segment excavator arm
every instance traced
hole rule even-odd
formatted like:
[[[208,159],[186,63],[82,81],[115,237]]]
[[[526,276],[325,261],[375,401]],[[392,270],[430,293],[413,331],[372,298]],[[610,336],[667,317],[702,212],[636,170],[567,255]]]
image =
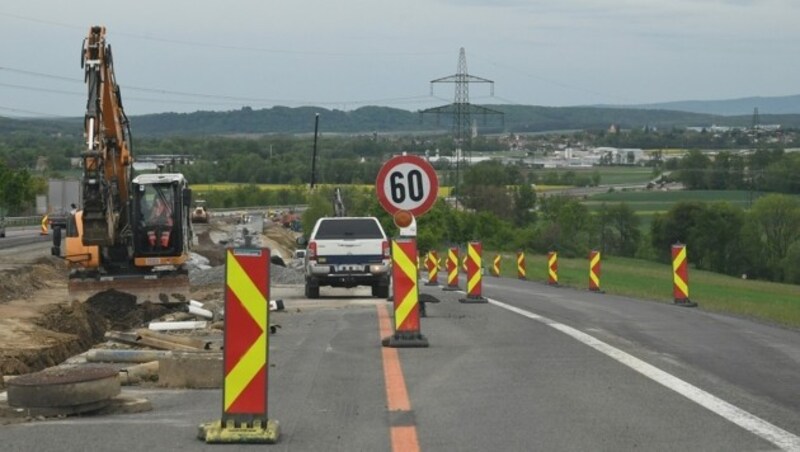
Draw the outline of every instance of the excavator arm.
[[[88,92],[84,126],[85,130],[86,148],[82,153],[84,172],[82,183],[83,197],[83,243],[87,246],[118,246],[123,244],[129,231],[125,231],[130,213],[129,201],[131,182],[132,157],[128,119],[124,112],[119,88],[115,79],[111,49],[105,40],[105,27],[93,26],[84,40],[81,60]]]

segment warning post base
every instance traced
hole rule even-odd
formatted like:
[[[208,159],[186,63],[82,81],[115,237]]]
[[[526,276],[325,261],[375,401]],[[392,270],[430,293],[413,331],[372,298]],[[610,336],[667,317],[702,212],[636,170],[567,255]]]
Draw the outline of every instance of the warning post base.
[[[461,289],[457,286],[445,286],[441,289],[444,291],[460,291]]]
[[[673,303],[677,306],[684,307],[696,307],[699,305],[695,302],[693,302],[689,299],[688,298],[684,299],[675,299]]]
[[[460,298],[458,301],[461,303],[469,303],[473,304],[484,303],[488,303],[488,299],[482,296],[472,297],[468,296],[464,298]]]
[[[224,423],[221,421],[217,421],[201,424],[198,430],[198,439],[205,441],[207,443],[214,444],[227,443],[276,444],[280,435],[280,429],[279,422],[275,420],[268,420],[264,422],[256,420],[251,425],[243,424],[236,426],[233,421],[228,421]]]
[[[425,348],[429,347],[429,343],[426,337],[420,333],[396,333],[382,339],[382,346],[386,347],[403,348]]]

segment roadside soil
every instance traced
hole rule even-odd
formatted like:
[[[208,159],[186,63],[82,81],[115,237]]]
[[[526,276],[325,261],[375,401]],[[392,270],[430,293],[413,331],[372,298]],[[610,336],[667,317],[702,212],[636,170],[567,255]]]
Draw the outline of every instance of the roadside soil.
[[[131,296],[113,291],[87,300],[70,300],[67,289],[68,270],[62,260],[49,256],[49,243],[45,242],[32,249],[0,253],[0,388],[4,387],[2,375],[18,375],[33,372],[59,364],[71,356],[78,354],[101,342],[106,331],[132,329],[184,306],[137,305]],[[225,221],[215,221],[196,228],[197,241],[194,251],[208,258],[212,267],[224,264],[225,246],[217,243],[211,236],[225,237],[235,226]],[[292,256],[297,234],[272,223],[266,227],[262,236],[263,244],[283,256]],[[201,302],[222,300],[223,289],[220,285],[192,286],[192,298]],[[14,265],[3,266],[6,262]]]

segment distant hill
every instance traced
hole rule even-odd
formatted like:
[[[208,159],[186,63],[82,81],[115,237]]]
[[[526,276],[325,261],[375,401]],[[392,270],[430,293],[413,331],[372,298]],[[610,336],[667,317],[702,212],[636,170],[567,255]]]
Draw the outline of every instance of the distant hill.
[[[369,106],[350,111],[335,110],[313,107],[301,107],[297,108],[277,107],[256,110],[248,108],[226,112],[169,113],[130,117],[134,134],[143,136],[298,133],[313,133],[314,113],[320,113],[320,129],[325,133],[360,133],[425,132],[450,130],[453,118],[449,116],[422,115],[418,112],[386,107]],[[503,112],[505,117],[474,115],[473,119],[481,133],[514,132],[537,132],[576,129],[606,129],[612,124],[617,124],[624,128],[651,126],[666,128],[701,125],[710,125],[714,122],[712,116],[677,111],[584,107],[559,107],[487,105],[487,107]],[[749,124],[750,116],[740,118],[741,125]],[[730,122],[736,122],[736,118],[730,118]]]
[[[800,114],[800,95],[791,95],[787,96],[765,97],[751,97],[723,100],[694,100],[623,106],[618,108],[675,110],[694,113],[727,116],[748,115],[752,116],[754,108],[758,108],[760,116],[767,114],[781,115],[790,114]]]
[[[325,133],[367,134],[376,133],[444,132],[450,129],[453,118],[446,116],[422,115],[418,112],[386,107],[370,106],[348,111],[311,107],[292,108],[278,106],[265,109],[252,109],[248,107],[231,111],[201,111],[190,113],[164,113],[129,117],[134,137],[284,134],[313,133],[315,113],[320,113],[320,130]],[[474,115],[474,120],[481,133],[513,132],[523,133],[581,129],[607,129],[612,123],[624,128],[656,127],[662,129],[675,127],[720,125],[747,126],[751,123],[752,111],[736,116],[723,116],[719,113],[711,114],[652,108],[598,107],[553,107],[510,105],[486,105],[504,113],[504,117]],[[12,119],[0,117],[0,134],[7,135],[30,133],[74,137],[82,140],[82,118],[57,119]],[[771,115],[759,107],[761,122],[765,124],[777,123],[789,127],[800,127],[800,114]]]

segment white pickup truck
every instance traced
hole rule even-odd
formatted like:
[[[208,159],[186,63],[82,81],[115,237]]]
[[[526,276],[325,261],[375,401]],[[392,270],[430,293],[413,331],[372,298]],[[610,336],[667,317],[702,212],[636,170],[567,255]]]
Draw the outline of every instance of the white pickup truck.
[[[364,285],[371,286],[373,296],[386,299],[389,294],[391,260],[389,242],[378,220],[374,217],[326,217],[318,220],[313,229],[309,238],[305,260],[305,293],[307,298],[318,298],[320,286],[343,287],[352,287]]]

